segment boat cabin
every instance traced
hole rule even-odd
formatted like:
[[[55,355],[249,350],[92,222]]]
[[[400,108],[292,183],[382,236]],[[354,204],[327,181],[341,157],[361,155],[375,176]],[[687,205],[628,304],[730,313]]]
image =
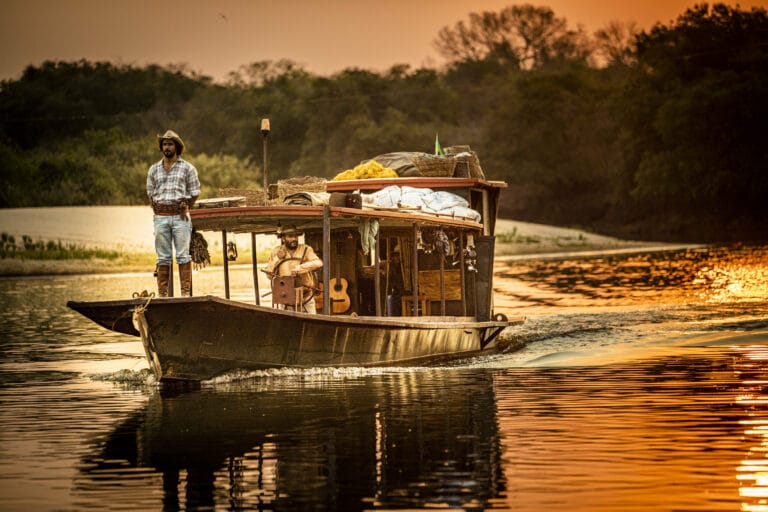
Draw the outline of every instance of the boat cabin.
[[[199,231],[221,232],[223,250],[227,251],[227,233],[251,233],[252,259],[255,304],[261,305],[267,290],[259,289],[258,268],[261,263],[257,258],[256,234],[276,234],[279,226],[293,224],[304,233],[304,243],[312,247],[323,262],[323,268],[317,272],[314,298],[318,314],[387,317],[404,316],[470,317],[483,322],[492,317],[492,283],[495,223],[500,192],[507,184],[480,178],[413,177],[399,178],[329,181],[325,183],[327,204],[268,204],[245,206],[206,207],[204,200],[191,213],[195,228]],[[463,206],[459,213],[398,204],[382,205],[369,200],[394,190],[412,193],[422,191],[442,193],[444,198],[460,198]],[[272,280],[271,300],[273,304],[294,302],[297,296],[291,293],[292,280]],[[224,259],[225,295],[229,299],[229,269],[226,253]],[[464,215],[469,209],[472,215]]]

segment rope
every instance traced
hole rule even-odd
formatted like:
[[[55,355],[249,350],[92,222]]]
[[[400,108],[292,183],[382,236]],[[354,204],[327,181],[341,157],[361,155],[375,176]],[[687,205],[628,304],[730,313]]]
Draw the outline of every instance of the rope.
[[[193,227],[192,236],[190,242],[190,254],[195,270],[199,270],[207,265],[211,264],[211,261],[208,249],[208,244],[203,235],[198,232]]]
[[[143,314],[144,312],[148,307],[151,301],[154,297],[154,292],[152,293],[147,295],[147,300],[145,304],[141,305],[137,305],[133,310],[134,314]]]

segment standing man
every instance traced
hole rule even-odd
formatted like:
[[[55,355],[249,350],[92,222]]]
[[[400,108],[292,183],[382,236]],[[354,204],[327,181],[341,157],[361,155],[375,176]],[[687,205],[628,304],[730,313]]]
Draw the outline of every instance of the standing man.
[[[316,310],[314,295],[315,282],[313,272],[323,266],[323,262],[316,254],[311,246],[299,243],[298,239],[303,233],[293,225],[287,225],[277,229],[282,244],[272,251],[265,270],[271,280],[275,276],[296,276],[297,285],[301,285],[300,311],[315,314]],[[294,310],[295,306],[283,305],[284,309]]]
[[[160,161],[149,167],[147,178],[147,191],[154,214],[155,249],[157,254],[157,273],[158,295],[162,297],[168,297],[168,287],[172,264],[174,246],[179,270],[181,296],[191,296],[192,278],[191,257],[189,251],[192,229],[192,225],[188,211],[200,194],[200,184],[196,168],[180,157],[185,147],[180,135],[169,129],[162,136],[158,135],[158,145],[163,156]]]

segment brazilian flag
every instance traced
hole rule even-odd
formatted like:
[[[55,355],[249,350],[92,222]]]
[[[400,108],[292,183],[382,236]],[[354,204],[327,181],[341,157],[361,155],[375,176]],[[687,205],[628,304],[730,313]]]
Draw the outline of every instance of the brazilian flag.
[[[438,138],[438,134],[436,134],[435,141],[435,147],[434,154],[436,155],[445,156],[445,154],[441,146]]]

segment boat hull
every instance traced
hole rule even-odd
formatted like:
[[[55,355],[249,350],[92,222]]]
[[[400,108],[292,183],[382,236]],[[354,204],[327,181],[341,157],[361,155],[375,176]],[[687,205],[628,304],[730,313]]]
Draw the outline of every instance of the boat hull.
[[[133,321],[133,311],[135,307],[145,304],[147,299],[142,299],[82,302],[72,301],[67,302],[67,306],[105,328],[120,333],[135,336],[141,336]]]
[[[153,299],[146,303],[134,301],[112,301],[100,303],[100,308],[94,303],[69,303],[70,307],[83,313],[103,310],[131,312],[134,326],[140,334],[153,372],[161,380],[204,380],[234,369],[245,369],[329,367],[354,367],[400,365],[470,356],[481,351],[506,327],[523,320],[478,322],[471,319],[448,317],[366,317],[314,315],[286,311],[213,297]],[[109,321],[98,322],[108,328]]]

